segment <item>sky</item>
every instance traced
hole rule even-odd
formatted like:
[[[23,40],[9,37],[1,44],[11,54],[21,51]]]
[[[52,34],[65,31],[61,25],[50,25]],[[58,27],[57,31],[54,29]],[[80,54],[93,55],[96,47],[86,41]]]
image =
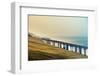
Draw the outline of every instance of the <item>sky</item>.
[[[77,17],[71,16],[40,16],[30,15],[29,18],[29,32],[42,37],[49,37],[53,38],[68,37],[75,37],[73,36],[78,37],[76,36],[81,37],[87,37],[88,35],[88,19],[87,17],[83,17],[75,16]]]

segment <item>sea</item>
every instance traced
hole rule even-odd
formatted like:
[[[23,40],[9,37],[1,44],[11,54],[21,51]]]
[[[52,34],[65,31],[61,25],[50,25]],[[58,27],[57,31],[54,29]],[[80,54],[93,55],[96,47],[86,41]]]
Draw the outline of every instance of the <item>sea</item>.
[[[65,37],[61,38],[62,40],[69,43],[76,44],[84,46],[88,46],[88,37],[78,37],[74,36],[76,37]]]
[[[55,38],[59,41],[61,41],[69,43],[75,44],[88,47],[88,37],[82,37],[76,36],[78,37],[75,36],[73,37],[63,37]],[[88,48],[86,51],[86,55],[88,55]],[[84,54],[84,51],[82,51],[82,54]],[[78,51],[79,53],[79,48]],[[83,50],[83,49],[82,48],[82,50]]]

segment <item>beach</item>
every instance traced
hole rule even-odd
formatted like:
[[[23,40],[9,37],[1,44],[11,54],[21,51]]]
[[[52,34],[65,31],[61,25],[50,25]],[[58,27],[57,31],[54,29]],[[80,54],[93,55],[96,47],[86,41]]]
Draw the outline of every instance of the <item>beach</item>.
[[[64,50],[66,49],[56,47],[48,44],[44,43],[42,39],[34,36],[33,37],[29,36],[28,39],[28,59],[29,61],[36,60],[46,60],[61,59],[75,59],[84,58],[88,58],[88,56],[85,56],[79,53],[76,53],[72,51]]]

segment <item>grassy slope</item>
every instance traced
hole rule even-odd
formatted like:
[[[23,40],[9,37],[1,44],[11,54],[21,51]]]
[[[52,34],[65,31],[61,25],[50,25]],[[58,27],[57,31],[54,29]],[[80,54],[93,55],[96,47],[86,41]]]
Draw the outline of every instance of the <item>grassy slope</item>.
[[[65,50],[64,49],[55,47],[45,43],[39,38],[35,37],[29,37],[28,40],[29,44],[28,42],[28,59],[31,60],[43,60],[58,59],[71,59],[75,58],[73,59],[80,58],[88,58],[85,56],[81,55],[78,53],[73,52]]]

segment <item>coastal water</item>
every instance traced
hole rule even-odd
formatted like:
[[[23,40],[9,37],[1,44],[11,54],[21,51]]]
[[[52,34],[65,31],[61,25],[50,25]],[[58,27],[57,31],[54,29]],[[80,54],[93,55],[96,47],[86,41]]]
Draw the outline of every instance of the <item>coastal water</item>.
[[[67,42],[80,45],[87,46],[88,46],[88,37],[63,37],[62,39]]]

